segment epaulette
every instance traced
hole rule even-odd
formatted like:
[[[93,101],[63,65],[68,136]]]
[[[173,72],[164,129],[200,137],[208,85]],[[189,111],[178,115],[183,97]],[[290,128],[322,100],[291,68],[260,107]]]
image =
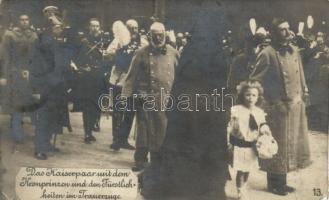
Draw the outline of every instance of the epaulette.
[[[82,37],[83,36],[85,35],[84,32],[80,32],[82,31],[78,32],[78,35]]]
[[[43,29],[38,27],[37,27],[35,31],[39,34],[43,32]]]

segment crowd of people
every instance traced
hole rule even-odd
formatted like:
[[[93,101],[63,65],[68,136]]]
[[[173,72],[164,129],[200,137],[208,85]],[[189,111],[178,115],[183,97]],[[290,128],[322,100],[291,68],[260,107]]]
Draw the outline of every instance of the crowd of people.
[[[102,112],[98,103],[100,95],[108,93],[110,87],[113,91],[113,96],[118,97],[121,92],[123,84],[135,51],[150,44],[152,31],[140,30],[137,20],[130,19],[125,23],[118,21],[113,23],[111,34],[102,30],[100,22],[97,18],[90,18],[88,32],[75,32],[62,22],[58,8],[54,6],[46,6],[43,11],[45,19],[45,25],[41,28],[33,28],[28,15],[24,14],[17,16],[17,23],[6,30],[2,38],[1,58],[2,64],[1,83],[4,87],[2,106],[3,111],[11,114],[11,134],[15,143],[22,143],[24,136],[22,121],[24,113],[28,113],[33,123],[36,127],[35,138],[35,158],[40,159],[47,159],[47,152],[60,150],[50,144],[51,136],[62,133],[63,126],[71,130],[69,111],[82,112],[85,137],[84,142],[90,144],[96,140],[92,133],[100,130],[100,120]],[[134,114],[129,112],[124,112],[114,109],[112,114],[113,130],[113,143],[110,147],[115,150],[122,148],[135,149],[128,141],[129,133],[133,122]],[[167,43],[178,52],[182,52],[187,42],[188,33],[176,33],[167,31],[165,35]],[[164,32],[164,27],[155,24],[156,31]],[[118,99],[113,97],[113,105],[117,103]]]
[[[144,172],[142,193],[146,196],[159,192],[148,176],[154,173],[154,169],[164,168],[161,173],[171,170],[169,160],[175,159],[172,150],[164,156],[166,149],[162,147],[163,142],[170,143],[170,137],[166,138],[166,134],[171,130],[168,124],[167,113],[158,109],[163,103],[160,98],[160,92],[170,93],[181,69],[180,64],[181,59],[193,54],[193,33],[176,33],[166,30],[164,24],[157,21],[152,22],[148,32],[140,29],[138,22],[134,19],[113,22],[112,33],[102,31],[101,21],[96,18],[89,19],[89,32],[74,32],[60,19],[58,7],[48,5],[43,11],[46,22],[43,28],[34,29],[27,14],[18,15],[16,25],[7,29],[2,37],[0,53],[1,62],[2,110],[11,115],[11,135],[14,142],[18,144],[24,140],[23,117],[26,113],[30,116],[35,127],[35,159],[46,160],[48,153],[61,151],[50,140],[56,141],[56,135],[63,132],[63,127],[67,127],[69,131],[73,131],[70,122],[70,112],[81,112],[85,137],[83,143],[90,144],[96,141],[93,132],[101,131],[100,122],[102,111],[99,104],[99,96],[113,90],[112,134],[113,138],[110,148],[116,151],[123,149],[135,150],[133,171],[140,171],[146,168],[152,172]],[[236,105],[231,108],[231,119],[226,121],[229,136],[225,137],[225,152],[233,147],[233,156],[232,165],[237,171],[236,183],[240,199],[247,199],[246,185],[251,168],[258,166],[258,157],[253,147],[260,134],[272,135],[278,144],[278,153],[271,159],[259,160],[260,167],[266,171],[269,192],[280,195],[286,195],[296,189],[287,185],[287,172],[310,165],[310,152],[308,140],[308,126],[307,117],[319,120],[315,127],[326,131],[328,127],[328,96],[322,94],[328,94],[329,42],[326,29],[316,31],[312,29],[312,22],[307,22],[307,29],[302,22],[298,33],[292,33],[288,21],[276,17],[267,31],[264,27],[258,27],[254,18],[249,20],[249,29],[245,33],[242,49],[235,47],[231,31],[218,41],[220,47],[227,70],[226,86],[236,98]],[[145,98],[153,93],[155,110],[149,111],[144,110]],[[136,146],[128,142],[129,135],[133,127],[134,118],[136,118]],[[164,177],[160,176],[160,182],[168,188],[177,186],[170,180],[170,176]],[[123,96],[128,104],[126,109],[117,109]],[[137,102],[133,102],[133,95],[139,95]],[[150,162],[147,161],[150,152]],[[180,155],[175,155],[178,160]]]

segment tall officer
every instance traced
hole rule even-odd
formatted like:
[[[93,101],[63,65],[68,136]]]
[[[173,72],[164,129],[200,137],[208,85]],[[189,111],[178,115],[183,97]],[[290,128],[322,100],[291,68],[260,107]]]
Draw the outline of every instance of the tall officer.
[[[126,23],[126,26],[129,31],[130,37],[130,43],[117,50],[114,61],[114,65],[111,72],[110,82],[113,88],[114,98],[121,93],[123,82],[125,78],[129,68],[131,62],[136,50],[149,44],[148,42],[140,36],[139,31],[139,27],[137,21],[133,19],[129,19]],[[121,112],[114,109],[114,113],[112,117],[113,121],[113,143],[110,147],[115,150],[119,150],[121,148],[132,150],[136,149],[128,143],[128,139],[132,126],[135,113],[131,108]],[[128,97],[128,104],[132,104],[132,99]],[[117,99],[113,99],[115,104],[116,100]]]
[[[47,160],[47,152],[56,152],[60,150],[51,145],[50,142],[52,135],[62,132],[63,125],[62,121],[63,117],[63,111],[67,105],[67,90],[66,86],[67,76],[70,70],[70,62],[73,56],[74,51],[73,44],[65,33],[65,29],[62,24],[56,24],[41,34],[39,40],[34,49],[34,54],[32,62],[31,80],[35,94],[40,94],[40,103],[37,115],[37,119],[35,133],[35,157],[40,160]]]
[[[95,124],[100,117],[101,111],[99,106],[98,101],[101,95],[108,92],[107,89],[107,85],[105,79],[107,74],[110,70],[110,63],[106,57],[104,52],[109,44],[110,40],[109,34],[107,32],[103,32],[101,29],[99,20],[95,18],[91,18],[89,21],[89,33],[81,36],[80,44],[77,55],[74,60],[74,64],[77,68],[80,73],[80,75],[76,89],[77,95],[80,102],[83,115],[83,122],[84,126],[85,136],[84,143],[90,144],[97,139],[92,135],[92,133]]]
[[[268,190],[273,193],[279,195],[285,195],[296,190],[292,187],[287,185],[287,173],[296,170],[307,167],[311,164],[310,155],[310,150],[308,136],[307,118],[305,112],[305,101],[308,95],[308,88],[306,84],[300,52],[298,48],[290,43],[292,36],[289,24],[286,20],[279,18],[274,18],[272,24],[271,29],[272,41],[271,45],[265,48],[258,56],[256,60],[255,70],[252,72],[251,77],[258,80],[263,84],[264,90],[264,97],[267,102],[265,109],[268,115],[268,121],[273,133],[273,137],[277,140],[279,148],[278,154],[271,159],[261,162],[261,168],[267,172],[267,180]]]

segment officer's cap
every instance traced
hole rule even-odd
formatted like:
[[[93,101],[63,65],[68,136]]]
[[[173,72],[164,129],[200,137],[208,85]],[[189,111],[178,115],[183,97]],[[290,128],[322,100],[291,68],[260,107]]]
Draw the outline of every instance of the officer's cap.
[[[58,12],[58,7],[54,6],[47,6],[43,9],[43,13],[50,12]]]
[[[275,17],[272,21],[271,26],[272,27],[270,27],[272,32],[276,30],[280,24],[282,24],[289,21],[285,20],[287,19],[279,18]]]

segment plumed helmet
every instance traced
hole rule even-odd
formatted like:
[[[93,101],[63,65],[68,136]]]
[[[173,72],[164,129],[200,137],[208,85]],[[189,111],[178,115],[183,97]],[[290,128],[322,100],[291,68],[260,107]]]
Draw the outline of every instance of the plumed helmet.
[[[113,34],[115,39],[118,40],[121,46],[124,46],[129,44],[131,39],[129,30],[127,28],[123,22],[119,20],[113,23],[112,28]]]

